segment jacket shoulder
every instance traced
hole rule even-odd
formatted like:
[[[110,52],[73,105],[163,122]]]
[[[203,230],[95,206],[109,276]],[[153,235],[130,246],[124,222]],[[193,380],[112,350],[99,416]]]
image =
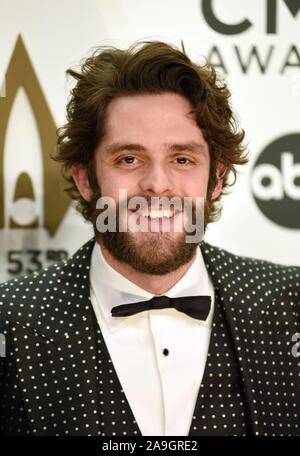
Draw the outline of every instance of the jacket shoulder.
[[[294,265],[286,265],[271,261],[243,255],[236,254],[231,252],[226,249],[216,246],[206,242],[203,242],[201,246],[202,251],[205,256],[210,259],[210,264],[215,263],[216,267],[221,267],[228,266],[227,270],[232,266],[236,271],[240,271],[244,276],[253,276],[253,274],[263,274],[263,276],[278,276],[289,281],[290,285],[300,288],[300,266]]]
[[[16,278],[0,284],[0,323],[7,322],[18,322],[25,325],[35,320],[45,307],[48,307],[55,303],[55,299],[57,295],[66,294],[71,283],[79,282],[86,278],[89,265],[90,252],[93,244],[92,240],[85,244],[72,256],[67,260],[63,260],[30,275]]]

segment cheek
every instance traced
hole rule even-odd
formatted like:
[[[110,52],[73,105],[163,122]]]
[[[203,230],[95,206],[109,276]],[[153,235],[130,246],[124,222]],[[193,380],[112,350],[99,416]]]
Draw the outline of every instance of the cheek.
[[[182,194],[193,196],[201,196],[205,197],[207,193],[208,184],[209,180],[209,168],[208,164],[203,164],[198,166],[196,170],[188,175],[180,176],[180,178],[177,182],[177,188],[182,191]]]
[[[103,175],[98,177],[98,182],[101,182],[101,189],[102,195],[110,196],[116,199],[114,200],[119,200],[119,193],[122,191],[126,191],[128,195],[134,194],[138,194],[138,189],[133,179],[128,179],[128,177],[122,176],[113,172],[106,171]]]
[[[180,187],[182,191],[181,194],[184,195],[194,197],[199,196],[206,197],[207,194],[208,178],[199,177],[196,181],[192,182],[186,182],[185,186]]]

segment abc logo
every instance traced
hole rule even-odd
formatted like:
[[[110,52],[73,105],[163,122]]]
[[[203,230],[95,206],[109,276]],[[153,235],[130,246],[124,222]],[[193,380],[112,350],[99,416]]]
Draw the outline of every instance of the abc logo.
[[[256,204],[266,217],[277,224],[284,227],[294,229],[300,229],[300,133],[283,136],[277,139],[267,146],[259,156],[253,167],[251,179],[251,188]]]

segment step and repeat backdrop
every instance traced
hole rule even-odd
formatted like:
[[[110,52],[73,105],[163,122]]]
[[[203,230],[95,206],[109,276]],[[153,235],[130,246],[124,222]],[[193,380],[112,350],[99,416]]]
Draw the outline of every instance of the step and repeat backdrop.
[[[287,264],[300,264],[300,0],[150,0],[42,0],[0,0],[0,281],[32,272],[70,255],[93,234],[90,226],[79,216],[62,190],[63,186],[59,166],[50,159],[56,140],[56,128],[64,124],[66,103],[73,81],[65,77],[65,70],[90,54],[94,47],[107,44],[125,48],[137,40],[161,40],[178,45],[183,41],[186,50],[192,59],[202,63],[205,57],[225,76],[232,93],[232,103],[240,124],[245,131],[250,160],[246,166],[239,170],[238,179],[230,194],[223,198],[223,210],[221,219],[207,228],[205,240],[235,253]]]

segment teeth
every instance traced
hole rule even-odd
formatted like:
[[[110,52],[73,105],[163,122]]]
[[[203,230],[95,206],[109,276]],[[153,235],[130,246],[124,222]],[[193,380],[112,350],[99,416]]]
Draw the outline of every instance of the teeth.
[[[164,217],[169,218],[173,216],[173,212],[167,209],[165,210],[153,210],[149,211],[149,210],[144,211],[142,210],[138,211],[139,214],[144,217],[149,217],[154,219]]]

